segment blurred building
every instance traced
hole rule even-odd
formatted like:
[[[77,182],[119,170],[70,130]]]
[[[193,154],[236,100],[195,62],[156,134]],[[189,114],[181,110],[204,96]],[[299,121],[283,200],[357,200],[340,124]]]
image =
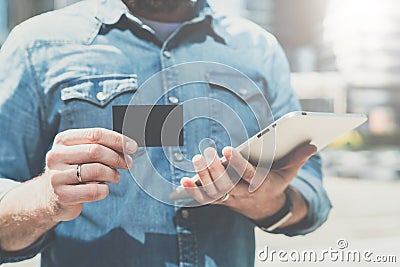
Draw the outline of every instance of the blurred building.
[[[266,0],[262,1],[256,0],[247,0],[244,15],[275,35],[283,46],[288,56],[292,71],[297,72],[326,71],[331,71],[336,69],[334,57],[331,49],[327,47],[323,40],[324,32],[323,24],[328,0]]]
[[[78,1],[80,0],[0,0],[0,45],[3,43],[7,36],[9,31],[21,22],[35,15],[58,8],[60,8]]]
[[[7,36],[8,32],[8,19],[7,0],[0,0],[0,45],[3,43]]]
[[[370,113],[369,125],[369,129],[374,137],[372,143],[379,144],[388,144],[400,146],[400,48],[400,2],[396,0],[331,0],[328,14],[325,20],[326,40],[331,43],[337,58],[337,65],[349,85],[349,97],[353,111]]]
[[[11,29],[21,22],[35,15],[54,9],[54,0],[34,0],[36,1],[28,0],[13,0],[8,2],[8,27]]]

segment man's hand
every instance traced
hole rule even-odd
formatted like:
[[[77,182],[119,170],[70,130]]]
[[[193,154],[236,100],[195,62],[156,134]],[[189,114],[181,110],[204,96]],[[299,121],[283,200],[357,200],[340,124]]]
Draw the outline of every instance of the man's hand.
[[[241,178],[240,181],[228,173],[219,159],[217,152],[213,149],[209,148],[204,152],[205,156],[197,155],[193,158],[193,164],[203,186],[203,190],[189,179],[183,179],[182,184],[190,195],[198,202],[202,204],[210,203],[228,206],[232,209],[254,220],[260,220],[268,217],[274,214],[284,205],[285,199],[285,190],[289,187],[289,183],[295,178],[299,170],[318,149],[312,145],[305,145],[295,150],[291,154],[272,166],[270,171],[261,167],[255,167],[245,160],[241,154],[232,148],[228,147],[223,150],[223,154],[227,160],[229,164]],[[298,222],[307,214],[307,205],[299,192],[292,188],[290,195],[293,205],[294,216],[285,226]],[[256,188],[252,188],[251,184],[253,179],[262,183]],[[229,191],[229,199],[220,202],[220,198]]]
[[[99,201],[107,197],[110,192],[107,183],[117,183],[121,177],[118,169],[130,169],[133,163],[131,156],[123,154],[134,154],[138,148],[136,142],[118,133],[109,130],[97,129],[83,129],[69,130],[58,134],[55,139],[52,148],[48,153],[46,159],[46,169],[44,174],[23,184],[12,190],[4,197],[0,204],[0,237],[2,249],[10,251],[20,250],[28,246],[61,221],[69,221],[78,217],[81,212],[84,203]],[[80,165],[82,183],[78,180],[77,171],[77,165]]]
[[[44,177],[48,180],[54,194],[57,209],[55,219],[57,222],[62,221],[74,220],[81,212],[83,203],[93,202],[101,200],[107,197],[109,192],[108,186],[104,182],[114,183],[118,183],[120,179],[120,172],[116,169],[128,169],[132,167],[132,158],[127,154],[124,159],[123,153],[133,154],[137,151],[137,146],[136,142],[115,132],[104,129],[80,129],[76,130],[71,130],[58,134],[55,139],[52,150],[48,152],[46,159],[46,170]],[[77,167],[80,163],[81,169],[82,184],[80,184],[77,178]]]

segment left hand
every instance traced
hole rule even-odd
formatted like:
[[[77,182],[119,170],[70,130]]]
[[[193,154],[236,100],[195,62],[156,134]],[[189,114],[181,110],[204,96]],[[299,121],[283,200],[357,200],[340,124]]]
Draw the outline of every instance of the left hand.
[[[288,188],[289,184],[296,176],[299,170],[317,150],[315,146],[308,144],[296,149],[286,157],[273,165],[270,171],[261,167],[255,167],[251,164],[238,152],[230,147],[224,148],[222,152],[229,164],[241,177],[240,182],[234,183],[235,176],[229,175],[225,168],[222,164],[215,149],[211,148],[206,149],[204,153],[205,157],[197,154],[192,160],[198,176],[203,186],[203,190],[199,187],[190,179],[183,179],[181,183],[192,197],[201,204],[213,204],[224,205],[254,220],[259,220],[270,216],[276,213],[284,204],[286,196],[284,192]],[[253,178],[263,182],[254,190],[249,190],[251,182]],[[221,197],[229,191],[229,198],[225,201],[221,201]]]

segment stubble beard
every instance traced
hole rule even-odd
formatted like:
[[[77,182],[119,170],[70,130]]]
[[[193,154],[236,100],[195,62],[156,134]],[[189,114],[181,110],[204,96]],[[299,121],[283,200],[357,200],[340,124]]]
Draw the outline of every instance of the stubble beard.
[[[134,9],[142,11],[142,12],[151,13],[170,12],[176,10],[181,3],[190,0],[125,0],[123,1],[127,4],[129,8],[134,10]]]

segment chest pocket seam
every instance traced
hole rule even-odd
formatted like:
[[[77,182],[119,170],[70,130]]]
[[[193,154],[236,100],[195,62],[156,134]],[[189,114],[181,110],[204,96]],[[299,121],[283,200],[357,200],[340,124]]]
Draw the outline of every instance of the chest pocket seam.
[[[249,78],[249,80],[242,77],[235,76],[231,74],[227,73],[215,72],[207,72],[206,75],[206,79],[211,90],[222,90],[231,94],[237,98],[241,103],[246,104],[250,101],[252,101],[261,96],[265,96],[267,89],[264,82],[260,79],[253,80]],[[230,87],[228,88],[221,83],[224,82],[228,85],[229,83]],[[245,81],[245,84],[242,83]]]
[[[82,77],[63,84],[61,87],[61,99],[65,104],[73,100],[84,101],[100,107],[105,107],[115,98],[123,94],[132,92],[134,93],[138,90],[137,76],[134,74],[130,75],[124,74],[114,74],[110,75],[98,75]]]

